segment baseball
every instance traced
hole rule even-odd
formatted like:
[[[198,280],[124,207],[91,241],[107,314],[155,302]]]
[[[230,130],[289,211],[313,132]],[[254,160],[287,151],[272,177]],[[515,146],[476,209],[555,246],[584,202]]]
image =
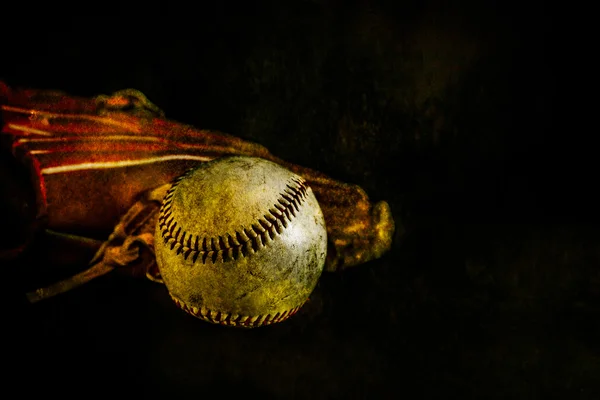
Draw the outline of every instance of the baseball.
[[[316,285],[324,266],[327,247],[327,236],[323,214],[311,189],[301,177],[275,163],[260,158],[235,156],[220,158],[200,165],[176,179],[163,201],[155,233],[156,261],[168,291],[175,303],[186,312],[208,322],[230,326],[251,328],[281,322],[296,313],[305,302]]]

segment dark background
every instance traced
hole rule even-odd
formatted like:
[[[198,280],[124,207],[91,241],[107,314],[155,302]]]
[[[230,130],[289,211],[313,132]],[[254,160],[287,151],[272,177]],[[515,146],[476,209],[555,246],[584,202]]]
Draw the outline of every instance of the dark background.
[[[163,286],[115,275],[103,277],[81,289],[33,307],[23,304],[11,280],[28,278],[7,270],[5,363],[10,372],[6,383],[14,384],[22,394],[176,396],[260,395],[264,398],[512,398],[597,398],[600,369],[599,317],[600,303],[599,247],[594,198],[578,191],[589,177],[588,162],[567,135],[556,135],[554,52],[549,38],[553,17],[542,1],[520,3],[404,1],[305,1],[190,4],[188,9],[175,2],[152,17],[141,6],[135,18],[118,15],[66,15],[5,25],[0,60],[0,78],[10,86],[55,89],[86,97],[130,87],[141,90],[172,119],[204,128],[213,128],[261,143],[282,158],[326,172],[337,179],[362,185],[373,200],[388,200],[398,225],[392,251],[381,259],[348,271],[323,276],[310,303],[295,317],[279,325],[248,331],[214,327],[185,315],[172,304]]]

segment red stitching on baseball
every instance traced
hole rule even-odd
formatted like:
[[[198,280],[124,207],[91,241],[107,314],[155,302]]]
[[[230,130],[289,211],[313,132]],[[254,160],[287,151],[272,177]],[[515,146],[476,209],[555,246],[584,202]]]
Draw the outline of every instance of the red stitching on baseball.
[[[245,257],[250,253],[256,252],[283,231],[296,215],[307,196],[309,188],[303,179],[295,177],[291,179],[292,184],[288,184],[275,203],[262,218],[241,231],[235,231],[232,237],[228,232],[226,240],[221,236],[214,238],[203,237],[200,245],[200,236],[189,234],[178,225],[172,214],[172,203],[174,194],[179,182],[194,170],[190,169],[181,176],[175,179],[172,186],[168,191],[163,201],[158,221],[164,243],[169,244],[172,251],[176,248],[177,254],[181,254],[187,260],[190,256],[194,264],[199,258],[203,264],[209,261],[216,263],[218,259],[224,262]]]
[[[219,311],[209,310],[205,308],[199,308],[190,306],[181,300],[171,294],[170,294],[173,300],[178,307],[191,315],[211,323],[229,326],[238,326],[251,328],[255,327],[264,326],[284,321],[298,312],[302,305],[293,308],[282,312],[278,312],[274,315],[268,314],[253,317],[237,315],[234,319],[232,314]]]

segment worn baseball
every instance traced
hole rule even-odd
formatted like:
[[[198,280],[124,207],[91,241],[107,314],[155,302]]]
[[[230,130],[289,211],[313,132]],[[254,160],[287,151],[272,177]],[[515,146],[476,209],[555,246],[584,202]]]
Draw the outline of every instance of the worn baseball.
[[[253,157],[223,157],[201,165],[189,171],[175,181],[163,200],[156,229],[155,252],[160,273],[171,296],[177,305],[188,313],[205,321],[224,325],[250,328],[281,322],[296,313],[309,297],[322,273],[326,256],[327,240],[324,217],[312,190],[301,177],[273,162]]]

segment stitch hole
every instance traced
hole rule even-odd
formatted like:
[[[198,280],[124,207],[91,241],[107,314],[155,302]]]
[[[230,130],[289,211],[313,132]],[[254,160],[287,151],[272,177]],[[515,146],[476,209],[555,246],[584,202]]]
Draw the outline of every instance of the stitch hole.
[[[298,190],[304,195],[308,194],[307,193],[307,187],[304,181],[303,181],[299,179],[293,179],[293,180],[297,185]]]
[[[193,249],[196,251],[198,251],[199,250],[198,245],[199,237],[196,235],[195,237]]]
[[[240,251],[243,257],[247,257],[248,255],[248,247],[250,247],[250,242],[247,242],[240,247]]]
[[[270,238],[272,241],[275,237],[276,228],[274,228],[278,225],[274,224],[276,225],[272,225],[272,227],[268,232]]]
[[[282,217],[282,215],[281,211],[276,208],[271,208],[270,207],[269,212],[273,217],[277,219]],[[277,205],[274,206],[277,207]]]
[[[299,200],[303,201],[305,198],[307,194],[307,189],[305,186],[301,185],[300,185],[296,188],[296,192],[297,190]]]
[[[249,239],[244,231],[244,228],[242,228],[242,232],[236,231],[235,235],[237,240],[240,245],[242,245],[247,242],[248,242]]]
[[[214,251],[210,250],[206,253],[206,263],[209,264],[211,262],[215,263],[213,261],[213,256],[215,253]]]
[[[252,230],[258,235],[259,234],[264,232],[265,230],[265,229],[262,225],[259,218],[259,220],[257,225],[256,223],[251,225]]]
[[[285,192],[281,194],[282,198],[288,201],[288,205],[293,202],[293,196],[290,196],[289,193]]]
[[[207,242],[207,238],[205,237],[204,236],[202,243],[202,251],[204,252],[208,252]]]
[[[257,248],[264,247],[266,244],[265,232],[261,232],[256,238],[256,244]]]
[[[245,232],[249,239],[250,240],[256,238],[257,234],[254,230],[254,226],[251,226],[251,229],[248,229],[244,228],[244,232]]]
[[[291,203],[296,210],[297,211],[299,211],[299,201],[297,196],[298,195],[294,193],[292,197]]]
[[[264,219],[270,223],[272,226],[276,221],[276,217],[275,217],[271,214],[265,214],[264,217]],[[271,212],[270,209],[269,212]]]
[[[262,232],[260,236],[261,238],[262,245],[265,246],[267,245],[269,238],[270,235],[267,233],[270,231],[264,231],[266,232]]]
[[[172,235],[173,235],[173,232],[177,226],[177,222],[174,222],[171,226],[169,230],[169,234]]]
[[[295,187],[289,184],[286,185],[287,189],[285,189],[286,192],[291,195],[295,197],[299,195],[299,190]]]
[[[259,225],[255,224],[254,223],[251,227],[256,234],[257,235],[253,238],[255,242],[256,248],[254,248],[255,252],[260,247],[265,245],[266,241],[264,235],[265,231],[263,227]]]
[[[218,241],[220,249],[223,250],[227,249],[228,247],[225,242],[221,236],[219,236]]]
[[[271,229],[272,224],[267,221],[269,220],[258,219],[259,224],[263,227],[265,231],[269,231],[267,230]]]
[[[233,237],[228,233],[227,236],[228,247],[233,248],[234,248],[240,245],[239,244],[235,238]]]
[[[278,234],[282,234],[283,230],[286,226],[285,225],[285,219],[278,219],[275,225],[276,230]]]
[[[216,313],[218,314],[215,314],[215,321],[217,323],[223,325],[224,323],[221,319],[221,318],[224,319],[226,314],[222,314],[222,316],[220,312]],[[218,319],[216,319],[216,318],[220,318]]]
[[[294,217],[296,217],[296,210],[295,212],[294,207],[290,207],[288,210],[289,213]],[[291,223],[291,217],[289,217]]]
[[[202,263],[205,264],[206,264],[206,261],[209,255],[209,253],[210,252],[206,251],[202,253]]]
[[[304,199],[308,194],[308,188],[306,186],[302,185],[300,186]]]
[[[255,232],[255,236],[251,238],[250,244],[251,243],[252,245],[252,249],[255,251],[257,251],[261,244],[260,237],[260,232],[253,231],[254,234]]]
[[[293,181],[295,184],[295,186],[292,186],[299,192],[301,192],[306,189],[306,187],[303,182],[302,182],[298,180],[293,180]]]
[[[276,234],[281,234],[282,232],[281,226],[279,222],[279,219],[272,215],[265,215],[265,217],[272,225],[272,229],[276,229],[274,230],[278,233]]]
[[[195,250],[193,253],[195,254],[192,257],[192,262],[195,263],[196,263],[197,259],[200,254],[201,253]]]
[[[279,198],[277,201],[285,208],[283,209],[287,209],[288,205],[289,207],[289,202],[283,198]]]
[[[234,255],[234,249],[236,248],[228,248],[223,254],[223,261],[226,262],[231,260],[235,260]]]
[[[258,237],[254,237],[249,243],[251,244],[251,246],[248,250],[252,249],[254,253],[255,252],[258,251],[259,247],[260,247],[259,243],[260,239]]]
[[[287,222],[292,222],[292,219],[290,215],[290,212],[287,208],[284,212],[284,214],[287,219],[288,220],[284,219],[282,220],[285,227],[287,228]]]
[[[232,260],[235,260],[239,258],[240,256],[240,251],[243,246],[235,246],[237,247],[233,247],[229,250],[231,250],[231,256]]]
[[[283,228],[287,228],[288,227],[288,223],[285,217],[285,215],[281,220],[280,218],[280,222],[283,226]]]
[[[304,192],[302,192],[299,188],[297,191],[297,199],[299,203],[301,203],[305,200],[305,196]]]

